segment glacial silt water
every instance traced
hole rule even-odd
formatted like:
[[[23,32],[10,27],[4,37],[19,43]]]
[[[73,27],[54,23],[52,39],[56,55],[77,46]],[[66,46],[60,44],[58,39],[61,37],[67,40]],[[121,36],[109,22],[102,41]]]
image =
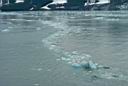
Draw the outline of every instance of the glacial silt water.
[[[0,86],[128,86],[128,80],[128,49],[128,11],[94,11],[90,12],[78,11],[44,11],[42,12],[38,11],[36,12],[0,12]],[[87,70],[82,65],[89,62],[93,70]]]

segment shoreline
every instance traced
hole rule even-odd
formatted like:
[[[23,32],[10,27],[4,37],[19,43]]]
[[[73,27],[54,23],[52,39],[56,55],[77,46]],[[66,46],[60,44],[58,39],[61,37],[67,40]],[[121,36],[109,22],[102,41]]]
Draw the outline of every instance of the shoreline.
[[[71,5],[68,3],[56,3],[52,4],[50,2],[50,4],[48,3],[44,5],[40,6],[28,3],[14,3],[12,4],[6,4],[0,7],[0,10],[3,11],[109,11],[124,10],[128,10],[128,3],[124,3],[116,5],[115,4],[107,3],[97,4],[99,3],[92,3],[91,5],[91,3],[87,5]]]

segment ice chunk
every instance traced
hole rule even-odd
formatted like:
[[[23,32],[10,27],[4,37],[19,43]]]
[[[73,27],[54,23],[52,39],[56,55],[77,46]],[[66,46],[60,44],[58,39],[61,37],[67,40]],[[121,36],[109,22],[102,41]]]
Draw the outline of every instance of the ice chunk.
[[[74,64],[73,62],[72,67],[77,68],[81,68],[82,67],[81,64],[75,63]]]
[[[7,29],[3,29],[3,30],[0,31],[2,32],[9,32],[11,30]]]
[[[33,85],[35,86],[39,86],[41,85],[37,83],[35,84]]]
[[[97,69],[97,64],[92,62],[93,61],[85,62],[87,61],[83,61],[81,64],[82,67],[88,70],[92,70]]]

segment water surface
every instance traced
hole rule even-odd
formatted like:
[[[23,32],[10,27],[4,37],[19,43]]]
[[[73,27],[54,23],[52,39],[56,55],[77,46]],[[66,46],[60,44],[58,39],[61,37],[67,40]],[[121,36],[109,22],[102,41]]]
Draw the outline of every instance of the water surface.
[[[113,11],[109,12],[105,11],[90,12],[64,11],[51,11],[47,12],[8,12],[10,13],[2,12],[0,14],[0,77],[0,86],[66,86],[109,86],[128,86],[128,60],[127,56],[128,46],[127,48],[128,42],[128,28],[127,30],[128,24],[128,11]],[[77,58],[74,63],[78,61],[83,57],[85,59],[81,59],[86,61],[90,60],[99,64],[104,65],[111,68],[107,70],[101,69],[102,70],[87,71],[81,68],[75,68],[71,65],[75,58]]]

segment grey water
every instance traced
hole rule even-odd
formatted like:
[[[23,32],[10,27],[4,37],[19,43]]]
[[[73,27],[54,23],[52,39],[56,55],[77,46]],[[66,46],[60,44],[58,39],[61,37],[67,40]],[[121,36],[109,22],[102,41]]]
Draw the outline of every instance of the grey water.
[[[82,11],[37,11],[35,12],[0,12],[0,86],[128,86],[128,80],[128,50],[128,11],[92,11],[88,12]],[[85,58],[81,60],[86,60],[88,59],[98,64],[110,67],[110,69],[100,69],[89,71],[78,67],[74,67],[72,63],[78,62],[83,57]]]

